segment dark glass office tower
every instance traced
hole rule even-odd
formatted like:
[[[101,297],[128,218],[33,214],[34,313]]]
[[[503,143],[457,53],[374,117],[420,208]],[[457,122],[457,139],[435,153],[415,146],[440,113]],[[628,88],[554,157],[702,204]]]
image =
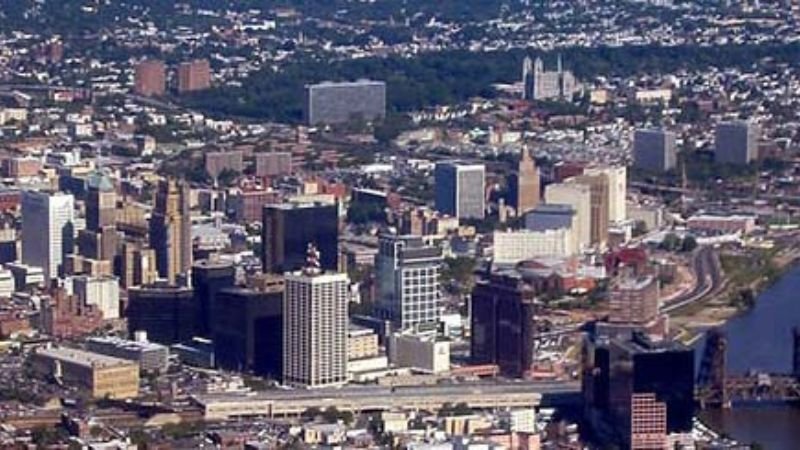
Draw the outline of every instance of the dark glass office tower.
[[[313,204],[290,204],[268,205],[263,208],[262,251],[262,265],[264,273],[281,273],[299,270],[304,267],[309,243],[313,243],[320,252],[322,269],[334,271],[338,269],[338,209],[337,205]]]
[[[127,313],[129,335],[133,337],[134,332],[142,330],[147,332],[148,339],[154,342],[169,345],[184,342],[191,340],[195,333],[196,313],[193,290],[187,287],[169,286],[132,287],[128,292],[129,298]]]
[[[239,371],[249,371],[259,375],[279,380],[282,374],[283,340],[283,284],[274,284],[265,290],[259,290],[243,288],[226,288],[219,291],[216,298],[217,310],[213,323],[213,338],[217,363],[221,368]]]
[[[471,358],[474,364],[497,364],[502,374],[513,377],[524,377],[529,375],[534,363],[534,302],[535,290],[530,286],[517,274],[492,274],[486,279],[479,281],[473,289],[471,307]]]
[[[191,276],[191,283],[194,290],[198,315],[197,322],[197,335],[210,338],[212,333],[211,319],[215,314],[215,299],[219,290],[233,286],[235,282],[235,269],[231,263],[218,261],[200,260],[193,265]]]

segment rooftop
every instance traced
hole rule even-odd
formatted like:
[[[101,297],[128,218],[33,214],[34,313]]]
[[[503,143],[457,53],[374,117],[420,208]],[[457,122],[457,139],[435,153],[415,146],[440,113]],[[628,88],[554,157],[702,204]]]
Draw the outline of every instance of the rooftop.
[[[118,366],[125,366],[135,364],[131,361],[77,349],[64,347],[39,349],[35,354],[82,366],[100,368]]]

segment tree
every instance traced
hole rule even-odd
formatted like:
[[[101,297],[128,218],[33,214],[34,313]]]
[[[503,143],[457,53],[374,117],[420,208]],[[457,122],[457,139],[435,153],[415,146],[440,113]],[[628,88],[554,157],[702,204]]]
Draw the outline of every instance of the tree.
[[[680,247],[682,242],[679,236],[674,233],[668,233],[662,241],[660,245],[662,249],[669,251],[677,251]]]
[[[219,173],[217,177],[217,181],[221,187],[222,186],[227,187],[232,185],[240,175],[240,172],[232,169],[225,168]]]
[[[681,244],[681,252],[691,252],[697,248],[697,242],[694,236],[689,235],[684,238]]]

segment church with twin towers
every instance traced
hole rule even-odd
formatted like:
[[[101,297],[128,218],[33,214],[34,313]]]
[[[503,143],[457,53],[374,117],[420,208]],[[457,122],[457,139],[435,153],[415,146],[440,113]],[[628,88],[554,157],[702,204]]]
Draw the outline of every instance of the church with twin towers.
[[[545,71],[544,62],[539,56],[534,61],[530,56],[526,56],[523,62],[522,74],[523,92],[523,99],[528,100],[563,100],[570,101],[577,94],[583,92],[583,86],[575,77],[572,72],[563,68],[561,55],[558,55],[557,66],[557,70],[553,71]]]

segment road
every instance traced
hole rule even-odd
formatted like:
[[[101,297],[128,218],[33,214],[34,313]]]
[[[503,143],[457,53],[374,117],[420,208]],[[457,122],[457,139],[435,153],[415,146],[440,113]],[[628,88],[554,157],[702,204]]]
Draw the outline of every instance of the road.
[[[697,282],[693,289],[662,305],[661,312],[667,314],[677,310],[697,301],[710,294],[717,292],[723,284],[723,278],[719,260],[713,247],[705,246],[697,250],[692,257],[691,263]]]

